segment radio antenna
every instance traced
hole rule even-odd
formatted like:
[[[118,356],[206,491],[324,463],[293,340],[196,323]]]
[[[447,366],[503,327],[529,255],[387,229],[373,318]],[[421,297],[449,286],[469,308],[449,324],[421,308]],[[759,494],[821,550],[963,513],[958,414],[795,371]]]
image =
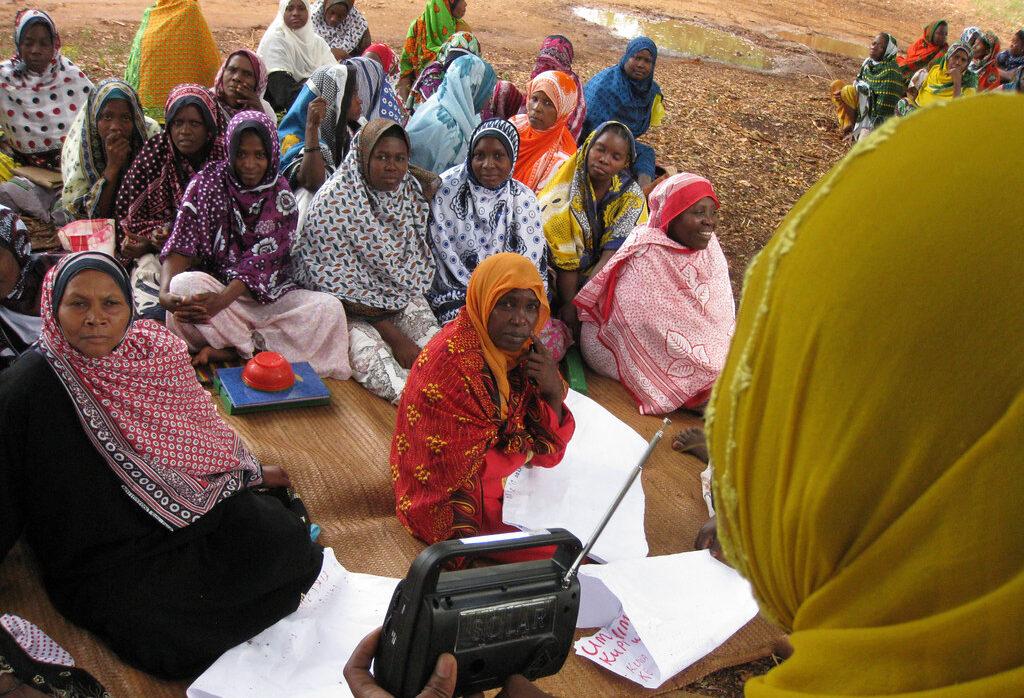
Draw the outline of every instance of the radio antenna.
[[[654,449],[663,436],[665,428],[671,423],[668,418],[664,418],[661,426],[651,439],[639,462],[630,473],[623,487],[584,547],[566,573],[563,578],[562,583],[563,588],[567,588],[577,574],[580,566],[587,556],[612,517],[628,491],[642,471]]]

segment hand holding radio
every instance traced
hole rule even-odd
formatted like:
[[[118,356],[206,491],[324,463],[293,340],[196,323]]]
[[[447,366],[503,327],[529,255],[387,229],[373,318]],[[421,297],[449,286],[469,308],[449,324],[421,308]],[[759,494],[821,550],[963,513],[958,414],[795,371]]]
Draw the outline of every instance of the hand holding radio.
[[[561,528],[515,532],[443,541],[429,546],[413,561],[408,574],[396,587],[381,629],[364,639],[345,668],[345,678],[358,698],[437,698],[441,696],[466,695],[502,687],[502,696],[544,696],[530,685],[530,692],[514,675],[536,680],[559,672],[572,647],[582,592],[577,572],[662,437],[669,422],[666,418],[585,546],[570,532]],[[535,560],[447,571],[446,564],[457,558],[479,558],[501,553],[554,546],[554,555]],[[533,373],[547,384],[552,379],[543,363],[553,361],[545,348],[531,352]],[[560,412],[563,385],[555,367]],[[375,661],[373,677],[368,673],[371,661]]]
[[[355,698],[392,698],[392,694],[379,687],[370,672],[370,664],[377,651],[382,629],[378,628],[360,641],[344,668],[344,676]],[[440,656],[430,677],[417,698],[451,698],[454,694],[457,681],[457,661],[453,655],[446,653]],[[534,686],[531,682],[521,675],[512,675],[506,682],[497,698],[544,698],[550,696]],[[475,698],[484,694],[477,693],[466,698]]]

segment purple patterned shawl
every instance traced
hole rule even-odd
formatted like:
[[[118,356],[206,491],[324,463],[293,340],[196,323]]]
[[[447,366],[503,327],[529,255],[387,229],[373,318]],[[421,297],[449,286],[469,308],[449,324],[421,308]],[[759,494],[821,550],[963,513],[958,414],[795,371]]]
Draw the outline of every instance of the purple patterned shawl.
[[[276,127],[264,113],[249,110],[238,113],[229,122],[226,135],[228,159],[208,163],[192,181],[186,190],[173,231],[162,251],[161,260],[173,252],[192,258],[194,263],[226,284],[237,278],[245,284],[254,299],[262,304],[274,301],[296,288],[289,275],[290,251],[298,222],[297,204],[286,180],[278,173],[280,148]],[[262,140],[269,157],[267,172],[257,187],[245,188],[234,171],[233,163],[243,132],[254,130]]]

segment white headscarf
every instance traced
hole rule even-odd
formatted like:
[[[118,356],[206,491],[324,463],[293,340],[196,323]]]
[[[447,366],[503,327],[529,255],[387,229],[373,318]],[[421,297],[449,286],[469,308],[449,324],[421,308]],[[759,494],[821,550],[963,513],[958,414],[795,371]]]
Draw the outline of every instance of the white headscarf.
[[[268,73],[280,71],[286,72],[297,81],[307,80],[317,68],[337,62],[327,43],[314,31],[311,12],[310,18],[303,27],[293,31],[285,25],[284,14],[290,0],[280,0],[277,15],[264,34],[256,52],[266,65]],[[310,11],[309,0],[301,0],[309,13]]]

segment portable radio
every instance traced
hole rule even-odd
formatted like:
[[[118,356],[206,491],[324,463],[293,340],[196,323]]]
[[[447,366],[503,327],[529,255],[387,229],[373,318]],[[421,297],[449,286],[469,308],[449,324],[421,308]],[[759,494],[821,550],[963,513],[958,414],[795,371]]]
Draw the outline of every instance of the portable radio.
[[[398,698],[413,698],[422,691],[442,653],[453,653],[457,662],[456,696],[500,688],[512,674],[521,674],[531,680],[559,672],[572,646],[580,602],[580,587],[576,572],[652,453],[669,422],[666,418],[585,547],[566,529],[511,533],[445,541],[426,548],[413,562],[406,578],[398,585],[389,606],[373,668],[376,683]],[[556,546],[552,558],[444,572],[443,565],[454,558],[471,558],[546,546]]]

